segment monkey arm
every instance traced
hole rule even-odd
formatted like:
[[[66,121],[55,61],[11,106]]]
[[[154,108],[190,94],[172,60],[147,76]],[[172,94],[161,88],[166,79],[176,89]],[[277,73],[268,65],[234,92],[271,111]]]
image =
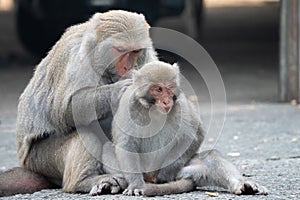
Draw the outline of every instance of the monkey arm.
[[[139,155],[136,151],[135,147],[131,147],[129,148],[125,146],[124,145],[128,144],[123,140],[128,140],[128,137],[127,139],[122,136],[119,139],[124,141],[119,141],[118,145],[115,146],[115,151],[119,166],[121,171],[122,171],[125,178],[128,183],[128,186],[123,193],[123,194],[128,195],[133,195],[138,196],[142,194],[143,194],[143,190],[145,184],[141,168]],[[132,145],[136,142],[132,141]]]
[[[128,86],[132,83],[132,79],[127,79],[113,84],[100,86],[90,87],[90,86],[82,88],[73,93],[69,99],[67,104],[67,108],[65,113],[65,117],[68,121],[65,123],[76,125],[84,125],[84,126],[88,125],[92,122],[103,118],[112,111],[112,109],[118,106],[119,100],[121,96]]]
[[[80,125],[88,125],[95,120],[103,118],[106,113],[110,112],[111,108],[110,109],[111,95],[111,85],[106,85],[98,87],[85,87],[76,91],[72,95],[69,99],[67,106],[66,113],[67,124]]]
[[[119,166],[120,166],[121,172],[122,170],[129,184],[129,187],[133,187],[142,186],[144,183],[143,177],[140,164],[140,160],[138,156],[138,154],[130,152],[120,148],[121,147],[116,147],[116,154]]]

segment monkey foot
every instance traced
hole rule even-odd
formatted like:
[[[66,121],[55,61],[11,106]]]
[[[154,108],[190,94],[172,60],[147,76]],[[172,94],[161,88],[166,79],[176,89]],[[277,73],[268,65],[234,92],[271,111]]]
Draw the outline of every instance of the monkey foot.
[[[101,177],[96,185],[92,187],[89,194],[93,196],[99,195],[102,194],[116,194],[120,192],[122,190],[127,187],[127,183],[125,179],[123,177],[119,176],[112,176],[108,175],[110,176]]]
[[[140,196],[144,195],[144,190],[142,189],[125,189],[123,193],[124,195],[131,196]]]
[[[233,190],[233,193],[239,195],[244,195],[259,194],[266,195],[268,194],[268,190],[263,186],[261,186],[258,184],[254,182],[247,180],[242,184],[235,188],[237,189]]]

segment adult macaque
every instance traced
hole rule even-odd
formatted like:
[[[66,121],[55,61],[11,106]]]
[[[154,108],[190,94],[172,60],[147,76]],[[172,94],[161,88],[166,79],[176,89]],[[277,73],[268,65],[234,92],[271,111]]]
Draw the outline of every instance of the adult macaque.
[[[131,83],[130,79],[119,81],[120,78],[129,74],[131,70],[157,58],[152,46],[152,42],[149,36],[149,27],[143,15],[124,11],[111,11],[106,13],[97,13],[87,22],[70,27],[42,61],[38,65],[33,77],[21,96],[19,100],[17,122],[17,138],[18,154],[21,168],[16,168],[1,175],[0,190],[0,195],[31,192],[54,185],[61,186],[64,192],[89,192],[94,185],[105,182],[111,185],[112,193],[117,192],[114,183],[117,179],[118,184],[127,184],[122,177],[118,178],[111,175],[102,175],[106,172],[102,171],[101,162],[87,151],[76,131],[79,126],[88,133],[94,134],[89,125],[99,120],[103,120],[111,114],[111,99],[115,99]],[[13,188],[14,182],[19,182],[22,186]],[[90,115],[91,106],[96,115]],[[44,177],[35,176],[31,173],[36,173]],[[101,151],[101,144],[99,144],[99,151]],[[11,185],[12,189],[5,186]],[[28,169],[31,174],[27,175]],[[74,117],[76,111],[76,122]],[[19,187],[24,189],[18,191]],[[46,179],[50,183],[45,183]],[[78,98],[80,101],[73,100]]]
[[[116,156],[115,165],[112,162],[107,170],[117,174],[118,168],[124,175],[129,186],[122,193],[128,195],[143,195],[152,196],[192,190],[197,186],[220,186],[227,189],[234,194],[251,193],[267,194],[267,190],[263,187],[244,179],[237,169],[230,162],[226,160],[215,150],[208,151],[196,154],[204,138],[204,133],[199,116],[192,104],[180,90],[179,77],[180,73],[177,65],[172,65],[158,61],[154,61],[145,65],[135,73],[133,80],[133,84],[127,88],[120,101],[119,107],[114,117],[112,129],[113,142]],[[155,185],[147,184],[146,182],[159,183],[166,183]],[[97,189],[93,188],[92,194],[97,194]],[[114,157],[110,155],[110,160]]]

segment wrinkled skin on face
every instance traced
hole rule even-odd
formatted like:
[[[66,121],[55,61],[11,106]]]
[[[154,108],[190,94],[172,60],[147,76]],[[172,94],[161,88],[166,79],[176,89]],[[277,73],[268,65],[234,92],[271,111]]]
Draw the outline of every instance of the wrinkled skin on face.
[[[174,104],[174,99],[176,87],[176,84],[174,83],[159,83],[155,84],[152,84],[149,89],[149,93],[155,100],[155,105],[159,106],[164,112],[168,113]]]
[[[137,61],[137,60],[141,53],[142,49],[135,49],[133,50],[127,49],[124,47],[119,47],[115,46],[114,48],[113,46],[113,54],[116,59],[115,66],[117,75],[121,77],[126,74],[131,70],[133,69]]]

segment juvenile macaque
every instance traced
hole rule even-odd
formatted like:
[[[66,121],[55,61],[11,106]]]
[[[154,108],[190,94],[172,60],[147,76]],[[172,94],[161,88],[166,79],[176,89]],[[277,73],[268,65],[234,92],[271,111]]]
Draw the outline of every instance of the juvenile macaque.
[[[265,188],[244,179],[237,169],[228,161],[226,160],[215,150],[208,151],[196,154],[204,138],[204,134],[198,112],[180,89],[180,73],[177,64],[172,65],[158,61],[154,61],[145,65],[135,73],[133,80],[133,84],[127,88],[120,101],[119,107],[114,117],[112,129],[113,140],[118,167],[125,176],[128,186],[122,194],[129,195],[145,195],[150,196],[168,194],[172,191],[180,191],[178,188],[185,192],[189,190],[193,190],[196,186],[220,186],[227,189],[231,192],[236,194],[249,193],[259,193],[266,194],[267,192]],[[166,183],[155,185],[155,190],[145,182],[156,183]],[[180,185],[177,181],[181,181]]]
[[[78,126],[88,134],[96,134],[90,126],[111,116],[111,99],[115,100],[131,83],[130,78],[119,81],[121,77],[128,76],[131,70],[140,66],[152,60],[157,60],[149,34],[149,26],[143,15],[124,11],[111,11],[104,13],[97,13],[87,22],[68,28],[61,38],[53,47],[46,57],[39,63],[31,80],[20,97],[18,108],[17,125],[17,142],[20,167],[27,170],[18,169],[24,176],[15,176],[16,173],[6,173],[1,175],[6,181],[0,182],[0,192],[7,184],[19,181],[24,183],[24,188],[33,186],[27,190],[18,191],[18,188],[12,188],[10,192],[6,190],[0,195],[5,195],[22,192],[31,192],[42,189],[31,184],[30,179],[22,180],[22,177],[26,177],[26,171],[39,174],[45,178],[40,181],[46,180],[63,188],[67,192],[89,192],[94,184],[100,184],[105,181],[114,186],[112,175],[104,175],[99,159],[92,156],[86,149],[77,133]],[[126,183],[122,178],[115,177],[119,184]],[[95,111],[95,115],[89,114],[91,109]],[[99,144],[97,151],[101,152],[101,144]],[[117,192],[114,187],[112,192]],[[107,132],[109,138],[110,131]]]

